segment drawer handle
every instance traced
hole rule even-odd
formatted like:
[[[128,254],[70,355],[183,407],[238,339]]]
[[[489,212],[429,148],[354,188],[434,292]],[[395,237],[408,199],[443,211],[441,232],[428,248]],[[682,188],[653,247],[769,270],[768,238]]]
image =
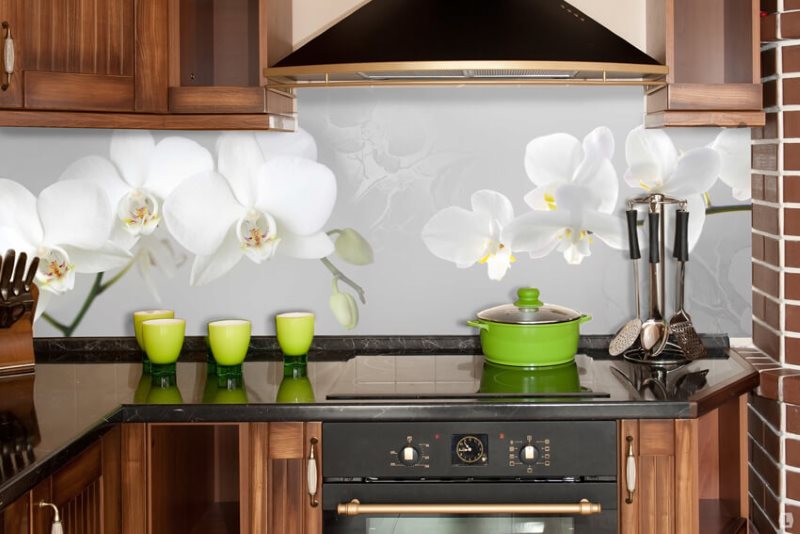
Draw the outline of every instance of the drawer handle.
[[[358,499],[354,499],[348,503],[342,503],[337,506],[337,515],[352,516],[378,514],[403,514],[407,515],[448,514],[473,515],[509,514],[556,514],[589,515],[602,513],[602,506],[584,499],[577,503],[531,504],[362,504]]]
[[[39,508],[43,508],[48,507],[52,508],[54,512],[54,517],[51,529],[51,534],[64,534],[63,526],[62,525],[58,508],[55,504],[46,502],[41,500],[37,505]]]
[[[1,25],[6,32],[4,40],[4,55],[3,60],[6,79],[4,83],[0,86],[0,90],[5,91],[9,88],[14,70],[15,62],[15,52],[13,39],[10,25],[7,21],[3,21]]]
[[[319,440],[315,437],[310,438],[310,447],[309,456],[307,462],[307,480],[308,492],[310,500],[310,506],[315,507],[319,506],[319,501],[316,496],[318,488],[318,472],[316,454],[316,446]]]
[[[633,446],[633,436],[627,436],[626,440],[628,444],[628,448],[626,458],[626,487],[628,495],[625,501],[628,505],[633,502],[633,498],[636,488],[636,467]]]

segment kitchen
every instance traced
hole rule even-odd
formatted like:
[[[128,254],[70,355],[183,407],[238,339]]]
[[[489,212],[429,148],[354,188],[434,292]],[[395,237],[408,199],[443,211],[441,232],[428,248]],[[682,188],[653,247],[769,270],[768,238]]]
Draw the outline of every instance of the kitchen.
[[[354,239],[356,253],[373,248],[374,262],[360,266],[337,253],[329,258],[341,276],[334,290],[331,266],[315,261],[299,261],[278,256],[260,265],[246,258],[216,281],[190,286],[195,253],[172,241],[149,274],[162,300],[158,304],[138,270],[149,262],[138,264],[90,303],[89,312],[70,334],[80,337],[131,336],[130,313],[143,308],[170,307],[187,320],[187,335],[202,336],[209,320],[232,317],[250,318],[255,336],[273,335],[272,319],[276,313],[293,309],[314,310],[320,343],[328,336],[354,336],[361,354],[384,354],[406,344],[406,354],[428,353],[439,335],[455,335],[467,352],[480,350],[465,322],[485,307],[513,300],[516,289],[534,284],[542,290],[542,299],[594,315],[582,328],[582,334],[612,334],[632,313],[631,275],[625,252],[595,239],[579,265],[568,264],[562,250],[534,260],[521,254],[500,282],[490,280],[483,264],[464,270],[433,255],[422,238],[423,227],[437,212],[454,206],[466,208],[474,191],[490,188],[508,197],[519,215],[528,209],[522,199],[536,186],[526,172],[525,149],[530,141],[563,131],[579,141],[600,126],[611,130],[616,147],[611,160],[619,179],[619,203],[642,192],[621,181],[627,167],[625,145],[628,134],[642,123],[642,88],[638,87],[558,87],[334,88],[297,91],[297,119],[315,141],[318,161],[331,169],[337,180],[336,206],[324,229],[352,237],[351,228],[370,245]],[[733,211],[708,216],[688,267],[687,307],[701,333],[725,333],[736,339],[750,337],[748,213]],[[8,129],[2,130],[6,176],[37,193],[56,181],[75,161],[97,155],[118,164],[108,146],[113,134],[106,130]],[[456,377],[464,362],[450,370],[440,360],[415,363],[392,356],[353,363],[367,377],[373,370],[387,382],[439,382],[438,365]],[[74,289],[48,301],[46,312],[53,323],[36,322],[37,338],[67,335],[53,324],[69,327],[91,291],[94,275],[78,275]],[[670,130],[670,137],[682,151],[713,144],[719,129]],[[184,372],[179,363],[178,386],[185,402],[203,390],[204,372],[190,363]],[[317,399],[328,390],[320,382],[342,364],[320,361],[329,368],[308,366]],[[63,115],[47,111],[28,119],[20,112],[7,118],[29,125],[57,126]],[[741,206],[726,183],[718,182],[710,196],[714,206]],[[220,131],[180,133],[214,155]],[[113,396],[121,403],[140,378],[133,369],[119,379],[126,384]],[[72,341],[64,339],[60,350],[84,361],[97,361]],[[279,386],[280,368],[272,365],[269,372],[248,379],[247,388],[259,388],[259,376],[269,376],[270,386]],[[37,341],[37,357],[59,359],[57,347]],[[187,119],[176,115],[158,120],[187,128]],[[347,317],[329,308],[332,297],[346,305]],[[625,9],[645,21],[644,10],[631,1]],[[631,39],[645,47],[644,30],[640,25]],[[221,115],[213,130],[224,130],[232,115]],[[148,126],[159,144],[170,134]],[[97,113],[76,115],[75,120],[98,121]],[[264,392],[256,402],[270,403],[276,392]],[[36,372],[36,388],[41,390],[46,372]],[[355,301],[358,325],[350,332],[342,325],[353,325]],[[470,383],[474,376],[444,381]],[[47,159],[39,157],[42,146],[49,146]],[[395,345],[381,336],[401,336]],[[176,442],[192,434],[176,431]],[[178,102],[182,91],[173,91],[173,102]],[[26,42],[18,30],[14,42]],[[366,304],[361,303],[359,289],[364,290]],[[779,484],[771,492],[781,498]],[[274,351],[268,340],[261,347]],[[134,120],[129,112],[120,121]],[[294,16],[295,25],[307,17]],[[203,353],[202,345],[188,345]],[[260,296],[242,299],[241,293]]]

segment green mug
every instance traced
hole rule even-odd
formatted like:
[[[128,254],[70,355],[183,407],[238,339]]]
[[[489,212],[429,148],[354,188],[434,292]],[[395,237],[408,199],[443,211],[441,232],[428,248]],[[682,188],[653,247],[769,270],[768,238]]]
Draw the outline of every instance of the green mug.
[[[185,320],[170,318],[153,319],[142,322],[142,332],[145,351],[152,364],[165,365],[173,364],[177,361],[181,351],[185,334]]]
[[[157,319],[174,318],[174,311],[170,310],[143,310],[134,312],[133,316],[135,337],[139,346],[142,351],[145,351],[144,343],[142,335],[142,324],[144,321]]]
[[[277,339],[283,353],[287,356],[303,356],[307,354],[311,345],[314,334],[314,314],[310,312],[289,312],[276,315],[276,327]]]
[[[222,366],[232,366],[241,365],[244,360],[248,350],[251,336],[251,322],[246,320],[221,320],[208,323],[208,343],[215,361]]]

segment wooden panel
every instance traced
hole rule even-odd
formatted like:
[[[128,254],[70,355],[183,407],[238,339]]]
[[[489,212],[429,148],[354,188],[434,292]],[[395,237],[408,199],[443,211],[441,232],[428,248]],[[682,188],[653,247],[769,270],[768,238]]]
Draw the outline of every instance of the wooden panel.
[[[303,534],[303,505],[304,501],[303,488],[303,479],[305,475],[305,466],[302,458],[295,459],[274,459],[270,461],[270,489],[269,487],[271,517],[269,523],[271,533],[292,534]]]
[[[169,108],[171,113],[267,113],[267,105],[264,87],[170,87],[169,92]]]
[[[646,50],[649,55],[661,63],[668,65],[674,64],[674,24],[672,23],[674,15],[673,3],[662,0],[647,0],[646,7]],[[667,83],[674,83],[674,74],[671,70],[667,76]]]
[[[121,427],[117,425],[102,437],[102,489],[103,499],[102,504],[103,534],[119,534],[122,530],[121,460]]]
[[[748,518],[748,483],[747,474],[748,470],[747,433],[747,397],[743,395],[736,399],[733,399],[718,409],[719,416],[718,427],[718,442],[725,445],[719,448],[719,457],[718,461],[719,499],[728,518]],[[706,465],[700,464],[705,469]]]
[[[669,65],[674,74],[675,82],[706,83],[724,83],[725,76],[724,46],[725,42],[724,27],[725,0],[665,0],[674,3],[674,13],[675,35],[674,39],[675,55],[675,62]]]
[[[288,459],[303,458],[304,446],[304,432],[303,423],[287,422],[270,423],[269,444],[269,455],[270,459]]]
[[[30,524],[29,516],[30,498],[30,492],[7,506],[5,510],[0,515],[0,534],[29,534]]]
[[[619,422],[619,429],[618,433],[619,439],[618,469],[619,505],[620,534],[635,534],[639,532],[639,496],[641,492],[641,485],[635,490],[631,503],[627,503],[626,468],[628,445],[626,437],[633,437],[633,454],[638,458],[638,446],[639,442],[638,421],[634,420],[624,420]],[[640,462],[637,461],[637,469]]]
[[[73,499],[81,493],[83,489],[101,477],[102,471],[102,447],[99,440],[52,476],[52,497],[55,503],[64,503]]]
[[[260,50],[262,55],[261,66],[272,66],[292,52],[292,0],[261,0],[261,20],[260,27],[267,30],[261,32]],[[263,75],[262,69],[261,85],[266,85],[266,80]]]
[[[265,130],[294,131],[297,122],[294,117],[260,114],[219,114],[215,115],[203,114],[194,115],[190,114],[101,113],[82,112],[18,111],[0,111],[0,126],[52,127],[57,128],[112,128],[178,130]]]
[[[250,531],[254,534],[263,534],[268,532],[267,528],[269,517],[269,511],[268,493],[270,469],[269,454],[269,423],[250,423],[249,428],[249,503],[251,524]]]
[[[670,455],[674,454],[674,429],[672,420],[641,420],[639,423],[639,454],[642,456],[665,455]]]
[[[121,426],[121,441],[122,501],[126,504],[122,509],[122,533],[127,534],[147,534],[147,507],[146,503],[147,487],[147,429],[145,423],[127,423]]]
[[[304,509],[304,534],[322,534],[322,465],[323,460],[322,453],[322,424],[318,422],[305,423],[305,448],[304,457],[309,459],[312,438],[316,438],[318,442],[315,448],[315,453],[317,460],[317,494],[318,506],[312,506],[308,493],[307,478],[304,473],[303,480],[303,500],[305,504]]]
[[[49,508],[41,508],[32,504],[31,513],[31,524],[32,532],[36,534],[42,534],[50,532],[53,516],[53,511]],[[52,502],[51,487],[51,478],[48,478],[41,482],[30,492],[31,496],[31,503],[37,503],[43,501],[48,502]]]
[[[701,468],[698,473],[698,495],[700,499],[719,499],[719,456],[720,450],[718,410],[715,410],[698,419],[698,464]]]
[[[757,3],[753,0],[725,0],[724,5],[724,82],[729,83],[757,83],[758,80],[754,79],[754,61],[759,63],[760,51],[754,48],[754,44],[759,42],[760,29],[753,24],[754,20],[758,21],[760,17]]]
[[[135,102],[135,111],[150,113],[166,113],[168,109],[169,54],[168,49],[169,42],[168,21],[169,6],[167,0],[138,1],[136,5]]]
[[[662,88],[647,96],[647,109],[648,113],[665,110],[762,110],[762,84],[685,84],[677,83]]]
[[[20,108],[23,104],[23,100],[21,68],[24,63],[25,42],[19,38],[19,31],[23,25],[23,17],[25,0],[0,0],[0,21],[7,21],[9,22],[15,46],[15,72],[11,79],[10,84],[6,91],[0,91],[0,108]],[[4,73],[0,78],[4,84],[6,78]],[[5,31],[0,31],[0,37],[5,37]]]
[[[732,112],[720,111],[664,111],[660,112],[648,113],[645,117],[645,127],[650,128],[675,127],[705,127],[709,126],[730,127],[760,127],[765,125],[765,113],[760,111],[736,111]]]
[[[121,111],[133,111],[134,97],[134,78],[129,76],[114,76],[57,72],[47,72],[27,71],[25,75],[24,95],[25,107],[29,109],[58,110]]]
[[[134,0],[26,0],[25,5],[25,25],[17,34],[26,52],[24,62],[19,65],[26,70],[34,70],[130,76],[134,73],[133,48]]]
[[[53,501],[59,508],[64,531],[68,533],[93,534],[100,534],[102,498],[101,481],[98,479],[83,487],[80,492],[67,502]]]
[[[675,420],[675,522],[676,532],[689,534],[698,532],[699,524],[698,465],[698,423],[696,419]]]

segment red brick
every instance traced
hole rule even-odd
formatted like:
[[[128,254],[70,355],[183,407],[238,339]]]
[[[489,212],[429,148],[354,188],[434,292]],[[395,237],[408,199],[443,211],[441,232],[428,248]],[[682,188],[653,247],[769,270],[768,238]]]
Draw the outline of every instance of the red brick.
[[[788,403],[795,404],[800,404],[800,371],[786,369],[786,372],[781,381],[782,396],[781,400]]]
[[[760,32],[762,41],[773,41],[777,40],[777,33],[778,15],[774,13],[760,18]]]
[[[777,106],[777,82],[774,80],[766,82],[763,83],[763,104],[765,108]]]
[[[783,112],[783,119],[784,137],[791,138],[800,138],[800,111]],[[796,48],[800,49],[800,45]]]
[[[800,177],[796,176],[784,176],[782,178],[784,193],[784,202],[800,202]]]
[[[795,467],[800,467],[800,440],[796,440],[787,438],[785,439],[786,455],[786,464]]]
[[[778,177],[775,176],[765,175],[763,179],[763,200],[776,203],[779,201],[778,182]]]
[[[754,445],[751,454],[751,462],[756,472],[761,476],[767,487],[774,488],[779,488],[780,480],[780,470],[777,464],[771,460],[767,454],[759,447]],[[800,484],[800,475],[798,475],[798,484]]]
[[[764,260],[764,238],[762,235],[753,233],[751,236],[751,244],[752,258],[759,260]]]
[[[778,145],[774,143],[766,143],[762,144],[755,144],[751,145],[752,168],[754,169],[766,171],[777,171],[778,169],[777,165],[778,153]]]
[[[792,39],[800,37],[800,13],[796,12],[785,12],[780,15],[781,38],[786,39]],[[784,0],[784,9],[792,9],[786,6],[786,0]],[[762,36],[765,40],[767,38]]]
[[[783,80],[783,86],[782,105],[789,105],[800,104],[800,79],[796,78],[787,78]],[[787,71],[783,70],[785,74]]]
[[[786,471],[786,497],[793,500],[800,500],[800,473],[790,471]]]
[[[785,263],[787,267],[800,267],[800,241],[784,241],[784,255]]]
[[[753,330],[753,341],[754,345],[776,360],[780,360],[780,338],[776,334],[760,324],[754,322],[752,326]],[[761,373],[761,380],[762,395],[777,401],[777,384],[775,384],[775,388],[764,390],[765,384],[765,380],[764,373]],[[767,377],[766,382],[768,389],[770,385]]]
[[[764,175],[760,174],[751,174],[751,195],[753,199],[758,200],[765,200],[764,181]]]
[[[784,351],[785,359],[786,363],[797,365],[800,365],[800,339],[795,338],[785,337],[784,340]]]
[[[785,298],[795,300],[800,300],[800,274],[796,273],[784,273],[784,286]]]
[[[779,252],[780,244],[780,240],[768,237],[764,237],[764,261],[769,264],[778,267],[780,262]]]
[[[763,265],[757,264],[752,264],[752,283],[754,287],[776,298],[779,298],[779,287],[780,273]]]
[[[785,405],[786,411],[786,431],[796,434],[800,434],[800,406],[788,404]]]
[[[776,48],[770,48],[772,49],[765,50],[761,52],[761,74],[762,78],[776,74],[777,70],[776,61]],[[760,129],[754,128],[754,132]]]
[[[751,408],[767,421],[776,429],[780,429],[781,408],[780,403],[751,393],[748,400]]]

